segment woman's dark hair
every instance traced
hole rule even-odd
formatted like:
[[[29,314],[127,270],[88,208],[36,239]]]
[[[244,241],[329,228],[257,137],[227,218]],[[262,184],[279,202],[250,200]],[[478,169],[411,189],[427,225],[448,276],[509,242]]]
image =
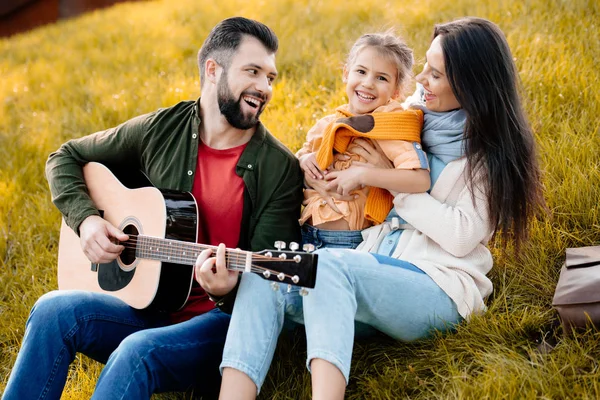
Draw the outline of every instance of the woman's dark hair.
[[[278,39],[274,32],[268,27],[260,22],[242,17],[234,17],[223,20],[212,29],[198,53],[198,65],[200,73],[201,86],[204,82],[205,63],[208,58],[212,58],[224,68],[228,69],[233,55],[241,43],[244,36],[254,37],[262,43],[266,49],[275,54],[278,49]]]
[[[441,36],[441,45],[443,50],[446,73],[453,92],[467,116],[465,131],[465,150],[467,158],[467,171],[469,182],[473,182],[476,176],[483,171],[487,179],[488,207],[492,226],[499,230],[503,247],[512,237],[517,249],[528,236],[528,224],[531,217],[544,206],[540,169],[538,164],[534,137],[522,107],[519,94],[518,74],[506,39],[499,27],[486,19],[468,17],[447,23],[436,25],[433,37]]]

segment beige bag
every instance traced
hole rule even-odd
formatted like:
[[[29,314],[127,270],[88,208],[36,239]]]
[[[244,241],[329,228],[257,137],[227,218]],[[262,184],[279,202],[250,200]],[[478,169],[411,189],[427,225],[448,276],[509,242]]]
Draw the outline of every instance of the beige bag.
[[[590,323],[600,330],[600,245],[579,248],[567,248],[566,253],[566,260],[562,268],[553,299],[553,305],[559,313],[565,333],[574,328],[586,328]]]

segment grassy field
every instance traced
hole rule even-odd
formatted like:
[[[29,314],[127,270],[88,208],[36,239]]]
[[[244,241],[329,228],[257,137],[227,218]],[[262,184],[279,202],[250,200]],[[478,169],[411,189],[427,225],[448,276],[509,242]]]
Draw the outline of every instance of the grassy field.
[[[219,1],[166,1],[126,4],[0,41],[0,332],[0,389],[1,393],[17,354],[30,307],[41,294],[56,288],[56,257],[60,215],[51,203],[43,171],[46,156],[66,140],[113,126],[130,117],[199,96],[196,53],[211,27],[226,16],[241,15],[262,20],[277,32],[281,45],[277,60],[281,78],[277,80],[274,97],[263,119],[272,132],[292,149],[297,150],[314,121],[345,101],[340,68],[348,47],[361,33],[396,26],[415,50],[419,72],[434,24],[466,15],[485,17],[497,23],[505,32],[513,51],[523,85],[524,104],[535,131],[544,172],[545,196],[552,214],[534,222],[530,245],[523,250],[521,261],[495,250],[495,266],[491,274],[495,287],[487,313],[459,327],[457,333],[411,344],[380,339],[357,343],[348,399],[503,399],[600,399],[600,333],[592,331],[564,339],[559,328],[549,333],[558,339],[554,351],[544,355],[536,352],[536,339],[557,321],[551,301],[565,247],[600,244],[600,40],[600,3],[596,0],[528,0],[516,2],[501,0],[457,0],[450,2],[428,0],[380,1],[366,0],[353,5],[340,0]],[[304,348],[301,338],[291,337],[280,348],[260,398],[293,399],[309,397],[309,373],[303,368]],[[73,367],[63,399],[89,398],[101,365],[79,356]],[[168,393],[155,398],[182,398]]]

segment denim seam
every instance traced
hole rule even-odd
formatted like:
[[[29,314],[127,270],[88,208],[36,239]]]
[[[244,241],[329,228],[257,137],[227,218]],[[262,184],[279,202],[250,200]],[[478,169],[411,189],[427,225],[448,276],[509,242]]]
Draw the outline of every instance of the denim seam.
[[[141,363],[142,365],[142,360],[146,357],[140,357],[140,358],[138,361],[138,362],[134,368],[131,375],[133,377],[135,377],[135,374],[138,370]],[[124,389],[122,394],[121,395],[120,400],[124,399],[124,396],[128,389],[135,380],[136,379],[130,379],[127,385]]]
[[[100,320],[119,323],[124,324],[131,325],[139,327],[142,327],[146,324],[131,319],[117,318],[109,315],[97,314],[91,314],[77,319],[77,322],[83,321],[87,322],[91,320]]]
[[[166,344],[155,347],[146,353],[146,355],[140,357],[138,362],[134,367],[132,376],[135,376],[135,372],[137,372],[141,364],[143,364],[143,361],[147,359],[149,355],[153,353],[157,350],[166,348],[171,349],[190,347],[195,347],[199,344],[209,342],[207,341],[197,341],[195,342],[188,342],[184,345],[185,344]],[[124,399],[123,395],[127,392],[127,390],[136,379],[130,379],[129,383],[128,383],[123,392],[121,399]]]
[[[55,375],[58,368],[58,366],[64,355],[65,346],[62,346],[64,347],[60,350],[59,355],[55,361],[51,372],[48,380],[41,394],[40,395],[39,399],[43,399],[47,397],[46,396],[52,383],[55,378]]]
[[[260,388],[267,374],[258,373],[254,373],[255,377],[253,378],[248,374],[247,374],[253,381],[257,387],[257,394],[260,390]],[[271,334],[268,339],[270,344],[273,340],[274,336],[278,339],[279,335],[273,335],[280,319],[275,318],[270,330],[267,331]],[[285,315],[285,298],[280,291],[275,294],[280,298],[277,302],[278,307],[283,310],[282,311]],[[259,366],[258,371],[263,371],[269,352],[264,352],[262,359],[259,362]],[[259,375],[266,375],[262,377],[262,381],[259,385]],[[242,363],[236,362],[231,363],[235,364],[239,363],[241,365],[248,367],[248,365]],[[221,365],[222,367],[224,363],[224,359],[223,358]],[[250,370],[253,368],[247,368]],[[222,368],[219,369],[222,371]]]
[[[279,321],[279,319],[275,318],[270,330],[269,343],[272,343],[274,335],[276,339],[276,345],[279,335],[275,336],[274,334]],[[281,301],[278,301],[278,305],[282,311],[285,316],[285,305],[286,301],[284,296],[279,291],[278,295]],[[264,368],[268,356],[268,352],[265,353],[260,364],[260,370],[261,372]],[[270,364],[266,367],[270,368]],[[263,379],[264,382],[264,376]]]
[[[76,318],[76,324],[64,335],[62,339],[64,343],[70,339],[76,334],[79,329],[79,323],[83,321],[88,322],[88,321],[97,319],[98,320],[102,319],[106,321],[116,322],[120,323],[129,324],[137,326],[143,326],[143,324],[137,323],[135,321],[127,319],[116,318],[109,316],[104,316],[101,314],[94,314],[92,315]],[[59,357],[55,361],[49,378],[40,396],[40,400],[41,399],[45,398],[53,381],[60,362],[64,356],[66,345],[63,345],[59,353]]]
[[[45,398],[54,379],[55,379],[55,375],[61,360],[64,356],[64,353],[66,346],[64,343],[69,339],[74,336],[79,329],[79,319],[76,319],[76,323],[67,333],[67,334],[62,337],[63,342],[63,346],[59,352],[59,356],[55,361],[52,370],[40,397],[40,399]]]

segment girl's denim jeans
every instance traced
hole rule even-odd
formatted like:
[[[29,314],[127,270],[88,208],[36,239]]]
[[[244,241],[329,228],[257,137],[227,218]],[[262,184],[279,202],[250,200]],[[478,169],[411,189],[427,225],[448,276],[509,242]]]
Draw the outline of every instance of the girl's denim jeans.
[[[305,324],[307,340],[307,368],[313,358],[323,359],[335,365],[343,374],[348,382],[355,331],[355,321],[374,328],[398,340],[411,341],[427,337],[435,330],[446,331],[462,320],[454,303],[430,277],[410,263],[388,257],[346,249],[325,248],[317,251],[318,261],[316,287],[305,297],[300,296],[297,287],[288,293],[285,287],[273,292],[271,283],[253,274],[244,274],[239,289],[225,346],[221,368],[230,367],[242,371],[250,377],[260,391],[273,357],[279,335],[286,319]]]
[[[355,249],[363,240],[362,235],[360,230],[352,230],[348,231],[338,230],[327,230],[319,229],[307,224],[301,226],[303,244],[313,244],[315,249],[328,248],[340,248]]]

